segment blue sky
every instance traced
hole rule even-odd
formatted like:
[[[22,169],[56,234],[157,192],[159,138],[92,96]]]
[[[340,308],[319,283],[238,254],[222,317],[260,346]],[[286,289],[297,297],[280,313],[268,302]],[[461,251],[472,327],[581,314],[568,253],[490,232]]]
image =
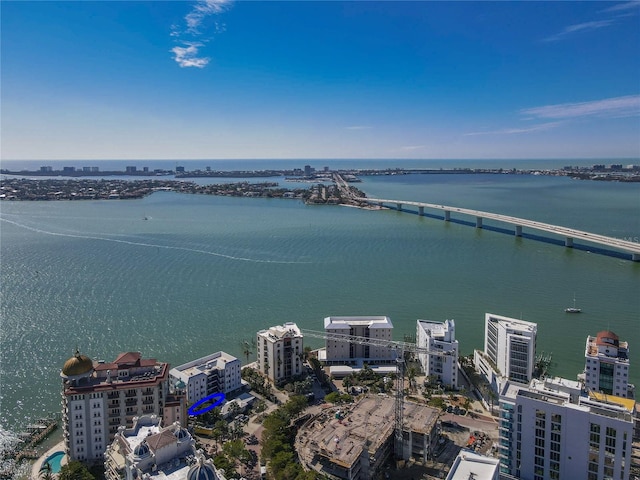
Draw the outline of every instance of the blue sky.
[[[200,1],[26,2],[1,1],[1,154],[3,159],[49,159],[413,158],[417,159],[502,158],[640,158],[640,2],[355,2]]]

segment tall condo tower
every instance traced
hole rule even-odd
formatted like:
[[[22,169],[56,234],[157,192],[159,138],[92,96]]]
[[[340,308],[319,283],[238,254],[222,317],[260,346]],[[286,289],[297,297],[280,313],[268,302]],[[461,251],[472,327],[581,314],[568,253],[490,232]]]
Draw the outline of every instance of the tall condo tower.
[[[595,392],[627,398],[635,398],[634,385],[628,383],[629,373],[628,343],[620,341],[618,335],[611,331],[599,331],[596,336],[588,336],[586,341],[585,354],[585,371],[580,377],[584,382],[586,388]]]
[[[303,335],[295,323],[289,322],[281,325],[257,332],[257,360],[258,370],[275,383],[287,380],[302,373],[303,359]]]
[[[501,472],[522,479],[541,480],[566,478],[592,480],[630,478],[635,408],[635,402],[631,400],[584,391],[580,382],[559,378],[548,378],[543,381],[533,380],[529,385],[507,382],[500,395],[499,450],[500,454]]]
[[[88,463],[102,462],[104,452],[113,440],[120,426],[131,427],[134,422],[134,418],[145,414],[162,416],[164,403],[168,392],[168,381],[169,365],[153,359],[143,359],[138,352],[121,353],[112,363],[94,362],[87,356],[76,350],[75,355],[66,361],[60,374],[63,382],[62,395],[62,414],[65,449],[70,461],[76,460]]]
[[[485,353],[503,375],[511,380],[526,383],[532,379],[535,361],[537,324],[507,317],[486,313],[485,318]]]
[[[417,328],[416,335],[417,345],[435,352],[442,353],[449,352],[450,354],[445,356],[441,355],[433,355],[422,353],[418,354],[425,376],[432,377],[442,384],[457,390],[458,378],[458,342],[455,338],[455,321],[449,318],[444,322],[439,322],[424,320],[417,320]]]

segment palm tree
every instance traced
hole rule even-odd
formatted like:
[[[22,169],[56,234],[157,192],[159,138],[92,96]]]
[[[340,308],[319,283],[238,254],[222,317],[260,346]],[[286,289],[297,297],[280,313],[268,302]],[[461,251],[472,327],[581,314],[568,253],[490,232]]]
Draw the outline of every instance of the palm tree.
[[[418,372],[416,367],[413,365],[411,365],[406,369],[405,374],[409,382],[409,386],[411,391],[414,391],[416,387],[415,382],[415,376],[416,378]]]
[[[263,400],[259,400],[256,405],[255,408],[256,413],[259,413],[257,414],[264,412],[267,408],[266,402]]]
[[[241,345],[242,351],[246,358],[246,363],[249,363],[249,356],[255,352],[252,351],[256,348],[256,343],[255,339],[250,340],[252,341],[244,340],[241,341]]]
[[[52,468],[49,462],[45,462],[45,463],[41,469],[40,473],[40,477],[44,480],[52,480]]]
[[[223,437],[224,436],[222,431],[218,428],[214,428],[212,432],[212,437],[215,443],[216,452],[217,454],[219,443]]]
[[[494,401],[498,398],[496,394],[493,389],[490,388],[488,391],[488,395],[490,400],[490,410],[492,415],[493,415],[493,411]]]

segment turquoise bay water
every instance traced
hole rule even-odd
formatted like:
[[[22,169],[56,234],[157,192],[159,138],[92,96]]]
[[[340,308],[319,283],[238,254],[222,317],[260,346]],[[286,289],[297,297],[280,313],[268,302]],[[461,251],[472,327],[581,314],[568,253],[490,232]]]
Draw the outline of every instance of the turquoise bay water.
[[[640,385],[640,288],[640,263],[596,254],[396,211],[369,211],[343,207],[307,206],[298,201],[195,196],[160,191],[142,200],[69,202],[3,202],[0,206],[1,311],[1,426],[15,431],[37,417],[60,409],[60,368],[76,346],[93,358],[110,360],[128,349],[175,365],[221,349],[242,358],[241,340],[253,338],[258,329],[292,320],[302,327],[321,330],[323,318],[330,315],[389,315],[394,323],[396,340],[415,331],[416,319],[455,319],[463,354],[483,346],[484,313],[489,312],[538,322],[538,350],[553,354],[552,373],[573,379],[583,368],[586,336],[608,328],[630,343],[631,381]],[[519,216],[631,239],[640,237],[640,185],[574,181],[561,177],[494,175],[412,175],[404,176],[367,177],[358,186],[370,196],[447,204]],[[567,316],[562,309],[571,304],[574,294],[584,314]]]

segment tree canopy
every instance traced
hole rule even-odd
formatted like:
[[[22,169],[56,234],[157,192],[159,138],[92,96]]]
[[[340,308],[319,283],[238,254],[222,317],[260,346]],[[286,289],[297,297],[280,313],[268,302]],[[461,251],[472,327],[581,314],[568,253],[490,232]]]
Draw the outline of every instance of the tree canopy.
[[[89,471],[85,465],[78,461],[72,461],[63,466],[62,465],[58,478],[61,480],[95,480],[95,478]]]

